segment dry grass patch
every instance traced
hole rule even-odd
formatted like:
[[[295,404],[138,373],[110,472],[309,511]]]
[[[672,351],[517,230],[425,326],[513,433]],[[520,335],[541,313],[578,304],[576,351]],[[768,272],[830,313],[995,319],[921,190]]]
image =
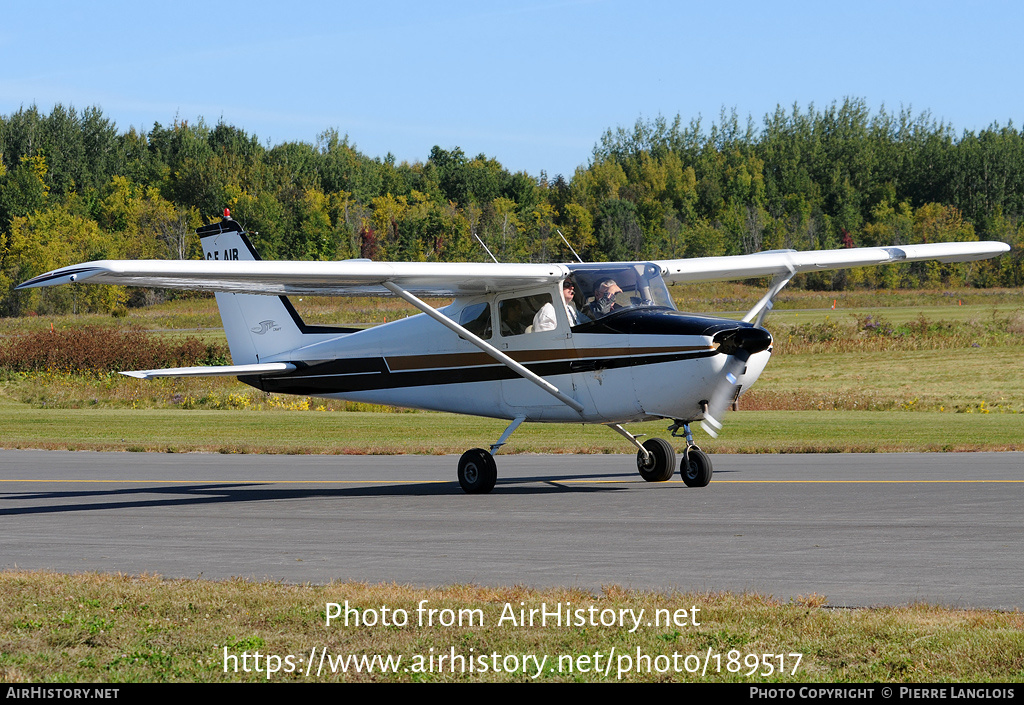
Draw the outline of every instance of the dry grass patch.
[[[89,682],[148,681],[267,681],[267,672],[235,670],[230,656],[262,654],[282,657],[281,670],[268,678],[274,681],[529,681],[593,681],[716,680],[747,682],[934,682],[1019,681],[1024,679],[1024,616],[1018,613],[949,609],[926,605],[856,609],[830,608],[819,594],[787,602],[754,594],[647,592],[609,586],[596,593],[570,588],[538,590],[518,586],[488,587],[469,585],[429,588],[382,584],[336,583],[319,586],[241,581],[164,580],[156,576],[65,575],[16,572],[0,573],[0,680]],[[645,611],[642,626],[569,626],[511,623],[508,614],[565,604],[607,616],[620,610]],[[436,665],[428,670],[426,658],[453,653],[468,656],[510,655],[548,657],[543,670],[470,672]],[[350,660],[347,672],[304,673],[311,651],[318,662],[323,648],[330,657],[387,655],[403,658],[396,672],[356,670]],[[785,672],[768,676],[742,662],[749,654],[784,654]],[[720,673],[713,663],[706,676],[687,672],[682,660],[689,655],[705,655],[722,654]],[[330,603],[351,609],[349,626],[340,618],[325,622]],[[615,655],[608,676],[594,668],[594,654]],[[684,614],[671,625],[647,626],[648,616]],[[638,654],[652,656],[652,669],[625,668]],[[669,664],[677,653],[679,668],[657,669],[653,663]],[[296,667],[286,671],[286,655],[295,655]],[[385,605],[391,613],[390,625],[381,624]],[[413,667],[418,656],[425,668]],[[406,624],[396,616],[404,609]]]

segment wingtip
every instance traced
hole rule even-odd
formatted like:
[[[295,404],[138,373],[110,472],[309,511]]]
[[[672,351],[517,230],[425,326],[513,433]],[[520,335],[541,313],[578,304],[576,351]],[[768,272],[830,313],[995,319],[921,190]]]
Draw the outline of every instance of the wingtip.
[[[16,290],[71,283],[89,278],[102,272],[102,268],[90,263],[85,265],[76,265],[51,271],[29,279],[15,287]]]

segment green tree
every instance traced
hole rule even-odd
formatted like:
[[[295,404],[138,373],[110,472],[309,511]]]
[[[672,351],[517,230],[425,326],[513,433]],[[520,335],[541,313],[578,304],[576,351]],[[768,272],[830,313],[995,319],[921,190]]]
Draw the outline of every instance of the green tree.
[[[700,222],[693,226],[685,229],[683,235],[686,245],[686,257],[700,257],[719,256],[725,253],[725,236],[722,230],[714,227],[706,222]]]
[[[40,155],[29,157],[22,157],[17,167],[0,175],[0,230],[6,230],[14,218],[23,217],[43,209],[47,205],[49,190],[45,181],[47,167],[45,159]]]
[[[41,313],[96,312],[111,312],[126,300],[125,287],[111,286],[95,286],[84,284],[14,292],[13,287],[25,280],[56,268],[87,261],[118,258],[123,255],[116,238],[102,231],[95,222],[72,214],[60,205],[13,220],[9,237],[0,260],[0,309],[7,315],[18,315],[26,311]]]
[[[629,201],[618,199],[607,199],[602,202],[596,222],[596,242],[597,258],[606,261],[623,261],[640,259],[643,242],[643,234],[637,219],[636,207]]]
[[[133,183],[123,176],[115,176],[105,188],[98,209],[97,222],[105,231],[114,235],[120,242],[120,248],[126,257],[137,259],[181,258],[190,252],[190,245],[196,238],[183,232],[194,220],[190,211],[179,209],[162,197],[157,189]]]

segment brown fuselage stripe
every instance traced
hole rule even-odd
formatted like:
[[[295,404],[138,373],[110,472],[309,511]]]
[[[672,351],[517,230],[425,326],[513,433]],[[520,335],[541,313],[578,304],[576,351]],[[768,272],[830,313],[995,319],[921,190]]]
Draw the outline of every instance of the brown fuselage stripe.
[[[579,349],[573,348],[508,351],[501,351],[522,364],[555,360],[601,358],[714,350],[713,346],[703,345],[699,346],[630,348],[599,348]],[[483,352],[469,353],[418,355],[385,357],[389,369],[396,372],[401,371],[466,367],[493,365],[495,361],[491,355]]]

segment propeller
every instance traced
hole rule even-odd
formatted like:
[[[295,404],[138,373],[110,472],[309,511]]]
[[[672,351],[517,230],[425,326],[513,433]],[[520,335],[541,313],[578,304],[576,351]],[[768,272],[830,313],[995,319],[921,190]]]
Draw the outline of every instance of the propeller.
[[[710,435],[716,438],[723,427],[722,420],[737,396],[739,389],[738,381],[751,355],[764,351],[772,344],[772,336],[766,329],[758,327],[740,327],[718,332],[713,339],[719,353],[728,356],[722,371],[722,377],[708,400],[701,426]]]
[[[766,293],[744,317],[743,322],[752,323],[753,327],[734,328],[718,332],[712,340],[718,344],[718,352],[729,356],[722,370],[723,377],[708,400],[701,426],[710,435],[716,439],[723,427],[722,420],[739,393],[738,379],[742,374],[750,355],[766,350],[772,343],[772,336],[762,326],[763,320],[773,307],[775,298],[797,273],[797,268],[789,255],[792,251],[781,251],[786,255],[785,270],[776,274]]]

